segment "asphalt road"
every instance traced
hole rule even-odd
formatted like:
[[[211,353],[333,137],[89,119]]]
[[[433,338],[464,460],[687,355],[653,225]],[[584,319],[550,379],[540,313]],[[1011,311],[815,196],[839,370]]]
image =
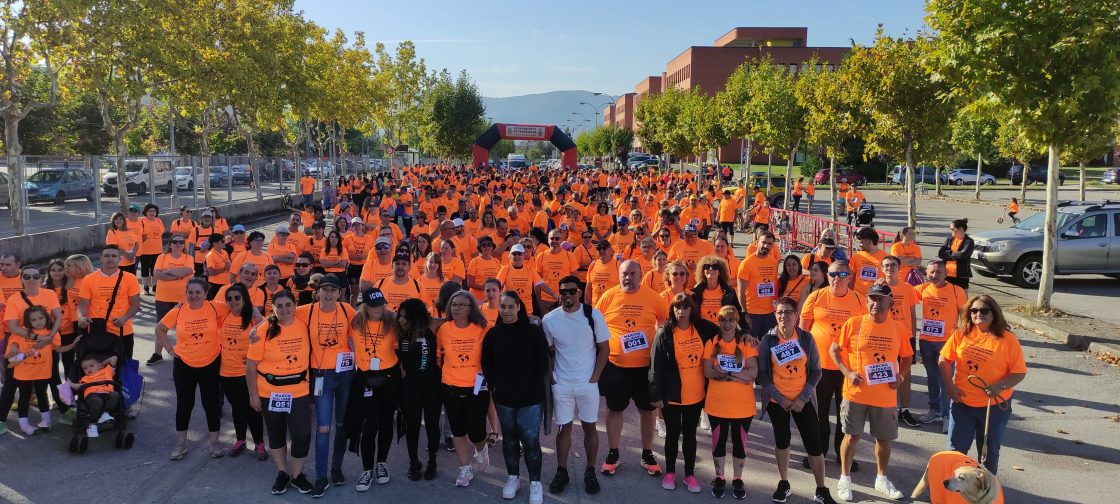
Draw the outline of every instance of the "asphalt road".
[[[196,407],[191,426],[191,451],[182,461],[170,462],[174,401],[170,362],[153,367],[141,366],[148,383],[139,417],[129,427],[138,437],[132,451],[114,451],[111,437],[94,440],[85,456],[72,456],[65,451],[70,427],[57,424],[54,432],[24,439],[12,417],[8,425],[11,434],[0,438],[0,502],[69,502],[78,498],[86,502],[184,503],[199,502],[303,502],[308,498],[292,490],[278,498],[267,493],[275,473],[272,464],[249,457],[209,459],[201,407]],[[1115,476],[1120,470],[1120,383],[1120,369],[1025,331],[1019,331],[1030,371],[1014,397],[1013,413],[1002,451],[1000,476],[1009,503],[1073,503],[1102,502],[1102,493],[1116,486]],[[359,457],[348,453],[343,467],[349,484],[331,488],[325,500],[354,503],[372,498],[392,502],[498,502],[505,475],[500,448],[490,449],[491,469],[480,473],[468,488],[454,488],[455,464],[453,454],[441,451],[439,477],[433,482],[409,482],[405,477],[407,457],[402,446],[396,443],[388,460],[393,481],[361,495],[352,488],[361,470]],[[708,500],[712,475],[709,438],[700,432],[697,471],[704,493],[692,497],[681,485],[671,494],[638,468],[639,446],[636,417],[628,414],[623,446],[623,464],[616,477],[600,477],[604,491],[595,497],[584,494],[579,476],[584,459],[571,457],[568,467],[575,481],[561,496],[546,495],[546,502],[580,503],[677,502],[681,499]],[[907,495],[919,478],[930,454],[945,448],[946,437],[931,425],[919,429],[902,428],[892,456],[889,476]],[[749,502],[767,502],[778,477],[774,465],[772,428],[768,420],[755,421],[750,432],[746,476]],[[865,469],[853,476],[857,502],[884,502],[873,489],[872,448],[866,441],[858,448],[857,457]],[[136,355],[144,358],[151,352],[154,310],[150,296],[143,296],[144,308],[138,317]],[[812,475],[795,463],[789,474],[794,493],[789,502],[812,502]],[[918,414],[926,410],[925,373],[919,365],[915,369],[913,408]],[[548,481],[555,471],[554,440],[545,438],[544,481]],[[828,486],[834,490],[839,467],[831,460],[827,466]],[[223,421],[223,441],[233,439],[228,408]],[[804,455],[798,437],[793,438],[794,461]],[[875,204],[890,207],[885,196],[870,194]],[[658,459],[664,462],[661,438],[654,442]],[[527,500],[527,482],[515,502]],[[605,435],[601,434],[600,462],[605,450]],[[935,231],[929,228],[921,238],[925,243]],[[573,446],[581,447],[580,435],[576,433]],[[268,230],[278,219],[257,227]]]

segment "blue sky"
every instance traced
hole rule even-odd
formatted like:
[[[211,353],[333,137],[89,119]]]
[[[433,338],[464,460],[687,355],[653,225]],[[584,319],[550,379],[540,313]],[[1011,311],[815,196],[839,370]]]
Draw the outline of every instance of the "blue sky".
[[[879,23],[883,23],[888,34],[899,35],[922,27],[923,2],[919,0],[699,0],[671,2],[662,0],[640,2],[567,0],[560,2],[418,0],[413,2],[358,0],[297,0],[295,4],[308,18],[329,29],[341,28],[348,32],[363,31],[371,48],[376,40],[394,46],[401,40],[413,40],[430,69],[467,70],[485,96],[510,96],[558,90],[588,90],[616,95],[630,91],[644,76],[661,74],[667,62],[692,45],[708,45],[734,26],[808,26],[808,46],[849,46],[849,39],[869,44]]]

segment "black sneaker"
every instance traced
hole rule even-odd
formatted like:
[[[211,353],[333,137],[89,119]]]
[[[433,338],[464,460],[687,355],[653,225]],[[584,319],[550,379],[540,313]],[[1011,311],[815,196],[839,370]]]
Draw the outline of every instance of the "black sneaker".
[[[554,494],[558,494],[562,492],[570,481],[569,475],[565,467],[558,467],[554,477],[549,485],[549,493]]]
[[[423,477],[425,481],[429,481],[434,480],[437,474],[437,464],[435,459],[430,459],[427,464],[425,468]]]
[[[340,486],[346,484],[346,479],[343,473],[340,469],[331,469],[330,474],[330,480],[332,485],[336,486]]]
[[[320,477],[316,479],[311,495],[312,498],[319,498],[325,495],[327,489],[329,485],[329,482],[327,478]]]
[[[451,437],[446,437],[444,441],[445,443],[446,450],[450,452],[455,452],[455,447],[453,441]]]
[[[804,457],[802,460],[802,467],[806,469],[811,469],[811,465],[808,457]]]
[[[717,477],[712,480],[711,484],[712,488],[711,492],[714,498],[723,498],[725,494],[726,484],[726,480],[721,477]]]
[[[602,473],[609,476],[613,476],[615,473],[619,464],[620,456],[618,450],[609,450],[602,466]]]
[[[781,503],[785,503],[791,492],[791,486],[787,480],[780,480],[776,489],[771,498],[772,502]]]
[[[746,495],[746,489],[745,484],[742,479],[734,479],[732,482],[732,491],[734,498],[740,500],[745,499]]]
[[[157,353],[153,353],[150,358],[146,361],[146,365],[151,366],[159,363],[164,360],[161,354]]]
[[[422,475],[422,466],[420,462],[416,461],[412,461],[409,465],[409,469],[407,473],[407,478],[411,481],[417,481],[421,479]]]
[[[585,469],[584,478],[585,490],[588,494],[593,495],[599,493],[600,487],[594,467],[588,467]]]
[[[274,495],[280,495],[286,492],[288,486],[291,481],[290,475],[283,471],[279,471],[274,484],[271,489],[271,493]]]
[[[303,473],[301,473],[291,480],[291,484],[299,491],[299,493],[305,494],[309,493],[313,490],[313,486]]]
[[[641,457],[641,464],[646,469],[648,474],[655,477],[661,476],[662,472],[661,468],[651,450],[643,450]]]
[[[829,491],[827,487],[819,487],[816,489],[814,502],[818,504],[838,504],[831,496]]]
[[[910,427],[916,427],[920,426],[920,422],[915,418],[913,416],[908,409],[902,409],[898,415],[898,420],[903,423]]]

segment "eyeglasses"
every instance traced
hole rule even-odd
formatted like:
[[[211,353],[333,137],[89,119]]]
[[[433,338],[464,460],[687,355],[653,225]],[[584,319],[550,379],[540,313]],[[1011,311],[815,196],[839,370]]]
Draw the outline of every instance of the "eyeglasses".
[[[796,314],[796,311],[792,310],[776,310],[775,313],[776,316],[791,316]]]
[[[41,274],[35,273],[37,274],[23,274],[23,280],[40,280],[41,278]]]
[[[227,295],[226,298],[227,301],[238,301],[242,300],[242,296],[240,295]]]
[[[185,241],[183,240],[171,240],[170,243],[174,245],[180,245],[185,244]]]
[[[375,249],[380,251],[381,250],[387,250],[391,248],[391,245],[382,243],[383,244],[379,244],[375,245]]]
[[[233,231],[233,234],[245,234],[245,231]]]
[[[984,316],[988,315],[993,311],[989,308],[985,307],[986,308],[970,308],[969,313],[973,315],[979,314]],[[25,278],[26,280],[26,275]]]
[[[659,237],[663,239],[667,239],[671,238],[671,234],[660,234]]]
[[[592,237],[592,235],[588,235],[590,234],[586,235],[582,235],[582,238],[586,240],[587,239],[591,239]]]
[[[310,263],[302,262],[298,262],[300,263],[296,263],[296,267],[310,267],[311,265]]]
[[[566,289],[559,289],[559,293],[562,295],[575,295],[579,293],[579,289],[577,288],[570,288]]]
[[[610,247],[608,246],[596,246],[596,250],[601,251],[606,250]]]
[[[828,276],[832,278],[846,278],[851,275],[850,274],[849,272],[828,272]]]

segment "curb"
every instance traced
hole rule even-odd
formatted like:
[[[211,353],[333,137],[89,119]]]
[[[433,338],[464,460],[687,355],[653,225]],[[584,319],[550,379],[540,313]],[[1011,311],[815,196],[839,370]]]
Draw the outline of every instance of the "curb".
[[[944,196],[939,197],[933,194],[927,195],[918,194],[917,197],[926,200],[949,202],[1003,208],[1007,206],[1006,203],[999,203],[990,201]],[[1022,209],[1029,209],[1037,211],[1044,211],[1045,207],[1032,204],[1019,203]]]
[[[1120,344],[1094,341],[1089,336],[1077,335],[1036,320],[1005,311],[1004,315],[1008,322],[1040,334],[1047,338],[1064,344],[1074,349],[1085,350],[1094,353],[1100,353],[1120,357]]]

